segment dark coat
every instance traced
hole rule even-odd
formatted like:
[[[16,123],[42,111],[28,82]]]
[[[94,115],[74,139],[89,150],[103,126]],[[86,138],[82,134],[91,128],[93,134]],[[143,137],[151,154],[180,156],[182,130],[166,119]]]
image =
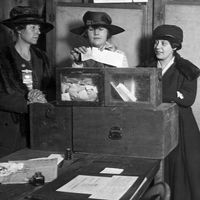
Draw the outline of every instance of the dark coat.
[[[24,147],[28,146],[29,142],[29,120],[28,115],[27,96],[28,90],[26,86],[22,81],[22,64],[19,60],[19,56],[13,46],[11,47],[6,47],[0,54],[0,157],[13,152]],[[31,66],[33,73],[33,89],[39,89],[45,92],[50,82],[50,72],[49,65],[47,57],[44,52],[35,47],[31,47],[31,57],[32,62]]]
[[[197,79],[200,74],[200,70],[194,65],[189,61],[181,58],[177,53],[175,57],[175,62],[166,72],[163,76],[162,80],[163,98],[163,102],[174,102],[178,104],[179,110],[179,143],[176,149],[169,154],[165,161],[165,179],[169,184],[171,188],[172,196],[171,200],[200,200],[200,188],[199,190],[200,182],[200,132],[193,114],[191,107],[194,102],[196,97],[197,85]],[[182,99],[177,97],[177,91],[181,92],[185,98]],[[151,66],[156,66],[154,62]]]

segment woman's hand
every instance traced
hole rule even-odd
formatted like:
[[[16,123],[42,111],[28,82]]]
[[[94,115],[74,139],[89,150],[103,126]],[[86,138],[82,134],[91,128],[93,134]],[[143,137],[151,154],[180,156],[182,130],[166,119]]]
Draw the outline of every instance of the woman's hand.
[[[34,103],[47,103],[47,101],[44,94],[43,93],[43,92],[37,89],[31,89],[33,90],[29,91],[28,96],[29,104]]]
[[[81,52],[83,54],[87,53],[87,47],[83,46],[79,47],[77,47],[71,50],[70,55],[71,53],[71,56],[75,63],[80,63],[81,61]]]

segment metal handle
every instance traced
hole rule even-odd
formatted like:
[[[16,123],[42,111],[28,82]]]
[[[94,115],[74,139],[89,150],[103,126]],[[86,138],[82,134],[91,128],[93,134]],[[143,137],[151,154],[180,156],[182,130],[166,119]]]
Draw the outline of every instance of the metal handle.
[[[112,127],[109,132],[108,138],[112,140],[120,140],[122,137],[122,128],[115,126],[116,127]]]

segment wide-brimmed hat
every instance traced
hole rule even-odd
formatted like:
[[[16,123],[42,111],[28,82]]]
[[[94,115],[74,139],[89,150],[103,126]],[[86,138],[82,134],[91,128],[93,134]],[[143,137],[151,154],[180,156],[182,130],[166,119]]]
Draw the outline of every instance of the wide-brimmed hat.
[[[35,8],[28,6],[15,6],[10,12],[10,18],[2,21],[0,23],[6,26],[11,29],[15,29],[15,27],[19,25],[34,24],[39,24],[40,26],[40,30],[45,33],[48,32],[54,28],[55,27],[51,24],[47,22],[45,22],[43,18],[38,14],[38,10]]]
[[[175,25],[173,25],[163,24],[165,25],[161,25],[156,28],[153,32],[153,39],[156,40],[160,39],[169,40],[170,43],[174,43],[178,45],[177,47],[177,51],[178,50],[182,48],[183,36],[183,30],[179,27]]]
[[[98,12],[88,11],[84,14],[83,19],[84,25],[80,27],[76,28],[70,30],[72,33],[80,35],[84,34],[85,30],[89,27],[87,26],[102,26],[108,29],[111,35],[115,35],[120,33],[126,30],[116,25],[114,25],[112,24],[112,20],[110,16],[107,13],[103,12]]]

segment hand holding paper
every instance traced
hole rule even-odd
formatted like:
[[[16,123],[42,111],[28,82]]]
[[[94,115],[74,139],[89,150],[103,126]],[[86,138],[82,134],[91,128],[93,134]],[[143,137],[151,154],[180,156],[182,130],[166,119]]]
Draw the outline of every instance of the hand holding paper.
[[[91,59],[105,64],[114,66],[119,67],[123,67],[122,62],[123,64],[123,59],[124,55],[120,54],[121,53],[113,52],[108,50],[104,50],[102,51],[95,47],[91,47],[93,48],[87,48],[87,53],[81,54],[81,60],[84,61]]]

